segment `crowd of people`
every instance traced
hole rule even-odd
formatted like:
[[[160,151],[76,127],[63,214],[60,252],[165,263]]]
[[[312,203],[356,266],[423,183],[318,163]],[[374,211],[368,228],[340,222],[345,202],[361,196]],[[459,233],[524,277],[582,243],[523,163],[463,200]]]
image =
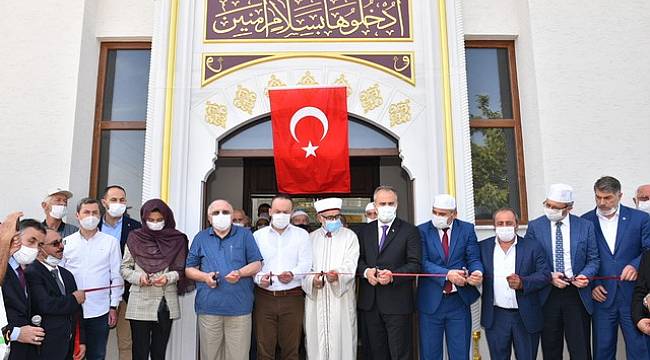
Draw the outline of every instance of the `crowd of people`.
[[[491,359],[510,359],[513,347],[516,359],[536,359],[540,342],[544,359],[562,359],[565,340],[571,359],[615,359],[619,325],[623,333],[627,359],[650,359],[650,234],[650,185],[639,186],[634,198],[636,209],[622,205],[621,183],[608,175],[594,182],[595,208],[580,217],[571,213],[574,203],[572,187],[562,184],[550,185],[543,203],[544,215],[529,222],[523,237],[519,235],[519,215],[509,207],[493,212],[495,235],[479,242],[473,224],[458,219],[455,198],[445,193],[434,197],[431,220],[416,226],[396,216],[399,204],[396,189],[380,185],[365,210],[366,223],[348,229],[340,197],[314,201],[315,219],[295,207],[290,196],[280,195],[259,207],[256,222],[223,198],[211,202],[206,213],[210,226],[194,236],[192,242],[177,228],[172,209],[159,198],[143,203],[139,222],[128,216],[126,190],[119,185],[108,186],[101,199],[84,198],[75,205],[79,228],[63,221],[72,192],[58,188],[48,192],[42,203],[45,220],[21,219],[20,211],[9,215],[0,226],[0,277],[2,284],[0,319],[4,343],[10,345],[9,359],[105,359],[109,329],[116,326],[120,359],[164,359],[173,321],[182,316],[178,297],[196,290],[195,299],[200,357],[204,360],[285,359],[365,359],[414,359],[414,317],[418,321],[419,358],[442,360],[445,347],[449,359],[469,359],[472,327],[470,306],[481,297],[481,323],[484,327]]]

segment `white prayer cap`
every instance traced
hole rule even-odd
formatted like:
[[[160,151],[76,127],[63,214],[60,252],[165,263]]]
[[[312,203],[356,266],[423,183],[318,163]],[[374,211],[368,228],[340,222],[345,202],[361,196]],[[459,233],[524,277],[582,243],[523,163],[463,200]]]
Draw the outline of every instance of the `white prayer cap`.
[[[376,210],[373,202],[371,202],[367,204],[365,208],[365,212],[371,211],[372,210]]]
[[[455,198],[448,194],[440,194],[435,196],[433,206],[434,208],[446,210],[455,210],[456,208],[456,203]]]
[[[315,202],[314,203],[314,209],[315,207],[317,213],[320,213],[329,210],[338,209],[340,210],[342,206],[342,199],[340,198],[325,198],[327,199],[322,199]]]
[[[68,200],[69,199],[73,197],[73,194],[68,190],[61,188],[51,188],[47,193],[46,198],[53,195],[57,194],[61,194],[65,196]]]
[[[573,196],[573,189],[571,186],[564,184],[554,184],[549,187],[546,198],[548,200],[564,203],[570,203],[574,201]]]
[[[300,216],[304,216],[302,215],[309,217],[309,215],[305,212],[301,210],[297,210],[292,213],[291,218],[292,220],[295,217]]]

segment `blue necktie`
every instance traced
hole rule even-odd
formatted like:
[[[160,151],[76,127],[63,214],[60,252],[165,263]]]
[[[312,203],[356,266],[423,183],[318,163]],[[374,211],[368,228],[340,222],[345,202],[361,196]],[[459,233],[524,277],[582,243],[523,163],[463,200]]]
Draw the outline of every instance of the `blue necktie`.
[[[379,251],[383,250],[382,249],[387,236],[388,225],[382,225],[382,234],[379,245]]]
[[[561,229],[562,224],[561,220],[556,223],[556,228],[555,259],[555,271],[563,274],[565,269],[564,264],[564,260],[563,239]]]

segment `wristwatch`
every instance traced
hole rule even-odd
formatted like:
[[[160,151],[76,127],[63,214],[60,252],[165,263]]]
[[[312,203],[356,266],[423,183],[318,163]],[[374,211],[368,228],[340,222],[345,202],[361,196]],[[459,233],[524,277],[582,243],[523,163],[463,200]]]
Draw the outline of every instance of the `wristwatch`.
[[[648,302],[648,298],[650,297],[650,293],[648,294],[643,298],[643,302],[642,302],[644,307],[645,307],[647,311],[650,311],[649,305]]]
[[[9,344],[11,340],[11,335],[13,328],[14,327],[8,326],[7,326],[3,329],[2,334],[5,344]]]
[[[110,309],[113,310],[117,310],[117,307],[115,306],[110,306]]]

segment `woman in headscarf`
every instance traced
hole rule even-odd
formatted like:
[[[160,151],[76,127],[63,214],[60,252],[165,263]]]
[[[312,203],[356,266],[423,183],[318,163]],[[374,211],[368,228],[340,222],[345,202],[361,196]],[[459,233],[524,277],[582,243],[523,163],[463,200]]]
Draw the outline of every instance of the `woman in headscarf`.
[[[185,234],[175,229],[175,220],[171,210],[161,199],[152,199],[143,204],[141,211],[141,219],[144,224],[142,228],[132,231],[128,237],[121,266],[121,274],[125,280],[132,284],[125,317],[130,321],[132,336],[132,356],[134,360],[148,360],[150,355],[152,360],[164,359],[173,319],[181,317],[178,296],[192,290],[193,283],[183,275],[188,249],[188,240]]]

